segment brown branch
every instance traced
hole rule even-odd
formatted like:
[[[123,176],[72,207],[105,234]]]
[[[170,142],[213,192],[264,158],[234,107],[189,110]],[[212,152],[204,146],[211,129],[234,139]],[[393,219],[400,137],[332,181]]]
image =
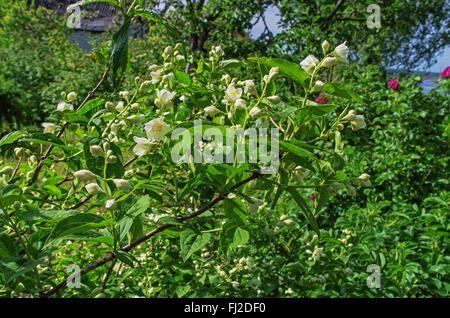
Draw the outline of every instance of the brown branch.
[[[125,168],[139,158],[140,157],[136,155],[136,156],[131,159],[124,164],[123,167]]]
[[[111,274],[115,264],[116,264],[117,259],[115,259],[111,264],[105,277],[102,284],[101,288],[101,292],[103,292],[106,287],[107,282]]]
[[[19,161],[14,170],[9,180],[10,183],[14,178],[22,162],[22,156],[19,160]]]
[[[185,216],[178,218],[179,221],[183,222],[196,217],[200,215],[205,212],[224,199],[228,194],[230,192],[251,181],[260,177],[262,175],[254,171],[251,176],[243,180],[231,187],[228,193],[220,193],[218,197],[217,197],[211,201],[205,206],[197,211]],[[171,227],[177,226],[173,224],[164,224],[132,242],[124,247],[120,248],[121,251],[127,252],[135,247],[151,238],[153,236]],[[116,259],[115,255],[109,253],[109,255],[98,261],[82,269],[79,274],[80,278],[84,274],[93,270],[103,265],[112,260]],[[66,279],[47,292],[40,295],[41,298],[48,298],[67,285],[67,279]]]
[[[50,154],[54,147],[54,145],[50,145],[44,155],[40,159],[37,167],[33,175],[31,180],[28,184],[28,186],[30,186],[35,183],[43,166],[43,162]],[[86,97],[80,105],[76,110],[77,111],[81,109],[94,95],[95,93],[98,89],[103,83],[106,79],[109,69],[106,69],[101,79],[94,88],[94,89],[89,92]],[[65,130],[69,125],[70,124],[66,122],[59,131],[56,136],[59,138],[63,133]]]
[[[339,0],[334,9],[327,17],[322,20],[325,22],[331,19],[337,12],[341,6],[343,4],[344,0]]]

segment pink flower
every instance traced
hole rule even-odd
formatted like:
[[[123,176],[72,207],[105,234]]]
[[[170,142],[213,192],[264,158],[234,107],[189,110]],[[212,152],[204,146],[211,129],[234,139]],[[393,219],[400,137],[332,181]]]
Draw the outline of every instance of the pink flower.
[[[325,92],[321,92],[317,98],[316,97],[316,102],[320,104],[328,103],[329,101],[330,100],[326,97],[320,97],[326,95],[326,93]]]
[[[317,197],[313,194],[312,193],[310,197],[313,202],[314,202],[316,198]]]
[[[447,79],[450,77],[450,66],[448,67],[446,67],[442,73],[440,74]]]
[[[397,90],[399,86],[399,82],[393,78],[391,78],[388,85],[395,91]]]

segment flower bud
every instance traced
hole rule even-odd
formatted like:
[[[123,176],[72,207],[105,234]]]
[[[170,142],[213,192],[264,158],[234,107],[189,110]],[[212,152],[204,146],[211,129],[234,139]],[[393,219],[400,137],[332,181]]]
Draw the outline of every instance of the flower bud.
[[[337,64],[338,62],[336,58],[334,57],[329,57],[325,58],[322,64],[324,66],[328,68],[329,68]]]
[[[330,45],[328,41],[326,39],[324,42],[323,40],[322,47],[324,55],[326,55],[327,51],[328,52]]]
[[[14,152],[17,157],[22,157],[24,155],[25,149],[21,147],[16,147],[15,149],[14,147]]]
[[[279,104],[281,100],[279,96],[273,95],[275,96],[271,96],[267,98],[271,103],[277,105],[275,104]]]
[[[115,185],[118,189],[124,190],[128,190],[133,188],[132,187],[130,183],[127,180],[123,179],[114,179],[113,181]]]
[[[218,109],[213,105],[212,105],[210,106],[209,106],[204,109],[205,113],[212,117],[213,117],[218,113]]]
[[[344,130],[344,125],[341,123],[340,122],[337,126],[338,130],[340,131]]]
[[[108,164],[115,164],[118,160],[118,158],[114,155],[110,155],[112,156],[109,156],[107,160]]]
[[[99,187],[97,183],[90,183],[85,186],[85,187],[88,194],[93,195],[100,193],[102,191],[100,187]]]
[[[269,82],[275,79],[276,77],[279,73],[279,68],[277,67],[272,67],[269,72],[268,82],[269,80]]]
[[[112,210],[116,208],[117,206],[117,204],[115,200],[114,199],[110,199],[105,202],[105,208],[108,210]]]
[[[37,161],[37,157],[35,155],[31,155],[33,156],[30,156],[29,160],[31,164],[38,162]]]
[[[354,110],[350,110],[346,116],[341,119],[344,121],[353,121],[355,119],[356,115]]]
[[[9,175],[13,173],[14,169],[14,168],[10,166],[7,166],[5,167],[0,170],[0,174],[4,174]]]
[[[371,176],[366,173],[363,173],[358,179],[359,184],[363,185],[361,186],[369,187],[371,186],[370,177]]]
[[[95,179],[93,178],[97,178],[96,177],[91,171],[87,170],[83,169],[85,170],[80,170],[74,173],[74,176],[81,181],[85,181]]]
[[[263,78],[263,79],[265,83],[269,83],[270,79],[269,81],[269,75],[265,75]]]
[[[71,93],[67,94],[67,100],[68,102],[72,102],[76,100],[77,96],[76,92],[69,92]]]
[[[114,104],[111,102],[106,102],[105,104],[105,108],[111,111],[114,111]]]
[[[102,157],[104,156],[104,152],[102,148],[100,146],[96,145],[92,145],[91,147],[90,145],[90,150],[91,154],[95,157]]]
[[[322,91],[323,88],[325,84],[322,81],[318,80],[315,82],[314,89],[317,91]]]
[[[259,118],[262,114],[262,111],[257,107],[253,107],[250,111],[249,113],[252,118],[255,119]]]
[[[290,227],[291,225],[292,227],[295,223],[294,221],[290,219],[286,219],[285,221],[284,219],[284,224]]]

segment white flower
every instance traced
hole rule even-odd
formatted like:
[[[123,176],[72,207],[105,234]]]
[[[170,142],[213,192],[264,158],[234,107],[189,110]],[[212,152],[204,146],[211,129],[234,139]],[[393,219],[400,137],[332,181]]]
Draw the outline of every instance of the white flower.
[[[365,119],[363,115],[356,115],[353,121],[351,121],[352,130],[355,131],[366,128],[366,126]]]
[[[74,173],[74,176],[81,181],[91,180],[92,179],[96,178],[96,177],[91,171],[84,169],[85,170],[80,170]]]
[[[218,113],[218,109],[213,105],[212,105],[210,106],[209,106],[204,109],[205,113],[212,117],[213,117]]]
[[[318,261],[320,257],[323,253],[323,248],[318,248],[318,246],[315,246],[315,248],[313,252],[311,257],[314,261]]]
[[[171,92],[165,89],[159,90],[160,89],[156,89],[157,97],[157,99],[155,99],[155,104],[159,107],[165,106],[168,104],[169,104],[176,94],[176,92]]]
[[[51,123],[42,123],[42,125],[44,128],[44,133],[54,133],[57,127],[55,124]]]
[[[132,187],[130,183],[127,180],[123,179],[113,179],[113,181],[115,185],[118,189],[124,190],[128,190],[133,188]]]
[[[257,91],[256,87],[254,83],[254,80],[247,80],[245,81],[244,82],[244,90],[247,95],[257,95]]]
[[[249,112],[250,116],[255,119],[259,118],[262,114],[262,111],[257,107],[253,107]]]
[[[240,98],[242,94],[242,90],[241,88],[237,88],[237,90],[233,85],[229,85],[225,93],[225,96],[227,100],[234,103],[236,100]]]
[[[90,145],[90,150],[91,154],[95,157],[95,156],[102,157],[104,156],[104,152],[102,148],[100,146],[96,145],[92,145],[91,147]]]
[[[129,91],[120,91],[119,94],[119,96],[125,99],[128,99],[129,95]]]
[[[337,58],[333,57],[326,57],[323,62],[322,65],[328,68],[329,68],[337,64],[338,62]]]
[[[240,284],[238,283],[240,282],[234,281],[232,282],[231,283],[232,287],[236,289],[237,288],[238,288]]]
[[[333,54],[339,62],[349,63],[348,62],[348,57],[349,49],[346,45],[346,42],[344,42],[344,43],[335,48]]]
[[[247,106],[245,100],[242,99],[240,98],[236,100],[235,104],[236,108],[241,110],[245,110]]]
[[[117,204],[115,200],[114,199],[111,199],[107,200],[105,204],[105,208],[108,210],[112,210],[116,208]]]
[[[153,72],[152,70],[150,74],[151,76],[151,84],[156,84],[161,81],[161,75],[162,69],[157,67]]]
[[[88,193],[88,194],[93,195],[100,193],[102,191],[100,187],[99,187],[97,183],[90,183],[85,186],[85,187]]]
[[[161,68],[157,65],[155,64],[151,64],[153,65],[149,66],[149,70],[151,71],[155,71]]]
[[[68,102],[72,102],[76,100],[77,96],[76,92],[70,92],[67,96],[67,98],[66,96]]]
[[[160,141],[170,129],[170,126],[163,121],[162,119],[158,118],[157,118],[150,121],[145,124],[145,129],[149,140]]]
[[[316,57],[312,55],[308,55],[300,64],[303,69],[311,75],[313,72],[315,68],[319,63],[319,61]]]
[[[121,128],[122,124],[117,122],[116,122],[112,124],[110,128],[112,134],[115,135],[116,135],[120,128]]]
[[[221,81],[222,81],[226,84],[228,85],[231,81],[232,80],[230,75],[228,74],[224,74],[223,76],[222,74]]]
[[[151,148],[152,148],[152,144],[148,139],[144,138],[137,137],[133,137],[134,141],[136,142],[136,146],[133,148],[133,152],[140,157],[145,155],[150,152]]]
[[[325,84],[322,81],[318,80],[315,82],[314,89],[317,91],[321,91],[323,88]]]
[[[303,179],[308,176],[309,172],[309,170],[301,166],[297,166],[294,171],[293,173],[293,177],[296,182],[302,182]]]
[[[65,102],[60,102],[57,107],[57,111],[63,112],[69,110],[69,111],[73,111],[73,105]]]
[[[118,113],[122,112],[125,108],[124,103],[125,102],[122,101],[118,102],[118,103],[115,108],[117,112],[120,112]]]

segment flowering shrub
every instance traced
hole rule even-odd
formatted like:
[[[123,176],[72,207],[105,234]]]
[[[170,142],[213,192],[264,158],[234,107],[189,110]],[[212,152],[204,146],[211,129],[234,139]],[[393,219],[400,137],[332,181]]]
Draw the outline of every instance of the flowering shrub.
[[[23,280],[23,292],[36,296],[65,295],[65,286],[76,292],[73,281],[108,264],[101,286],[94,291],[101,295],[114,268],[120,263],[134,268],[152,254],[135,257],[132,250],[148,241],[154,244],[167,244],[169,253],[177,253],[185,264],[202,249],[202,258],[233,259],[239,248],[249,242],[254,234],[262,231],[270,236],[275,234],[263,216],[270,216],[281,197],[293,199],[298,209],[297,218],[280,217],[276,228],[287,228],[304,221],[316,233],[313,240],[319,239],[318,220],[330,197],[344,187],[348,196],[356,195],[356,187],[371,187],[370,175],[363,173],[358,177],[343,173],[346,159],[341,132],[349,126],[354,133],[366,127],[365,118],[350,108],[351,103],[362,103],[362,99],[343,85],[325,81],[323,74],[338,63],[346,63],[349,50],[344,42],[330,52],[330,43],[324,41],[322,59],[310,55],[298,64],[279,59],[252,58],[248,61],[226,60],[220,46],[213,46],[207,59],[194,60],[184,54],[180,44],[164,49],[162,66],[149,63],[149,73],[135,78],[133,90],[119,91],[128,63],[128,32],[133,17],[140,16],[155,19],[150,13],[132,5],[126,10],[122,27],[102,49],[93,54],[105,70],[97,85],[84,98],[75,92],[61,95],[61,100],[41,132],[13,131],[0,139],[0,148],[14,148],[14,157],[0,167],[0,218],[2,225],[0,236],[0,279],[9,293],[16,289],[18,280]],[[90,248],[92,258],[74,265],[84,268],[73,276],[63,275],[61,245],[72,246],[77,241],[76,248]],[[295,99],[284,100],[277,93],[276,81],[279,76],[287,76],[303,89],[303,95]],[[265,71],[260,78],[238,78],[231,76],[232,69],[244,63],[258,63]],[[223,277],[251,269],[249,256],[240,259],[227,274],[219,262],[212,271]],[[308,252],[310,262],[316,262],[324,255],[323,247],[316,245]],[[97,91],[107,81],[116,90],[99,96]],[[195,277],[204,282],[206,273],[194,263]],[[330,102],[335,98],[348,100],[344,108]],[[319,92],[328,94],[315,102],[309,98]],[[321,141],[334,139],[332,147],[321,147]],[[187,64],[195,65],[194,73],[186,73]],[[177,290],[177,296],[183,297],[188,291]],[[245,137],[254,132],[259,138]],[[45,273],[40,269],[51,262]],[[252,285],[259,284],[255,277]]]

